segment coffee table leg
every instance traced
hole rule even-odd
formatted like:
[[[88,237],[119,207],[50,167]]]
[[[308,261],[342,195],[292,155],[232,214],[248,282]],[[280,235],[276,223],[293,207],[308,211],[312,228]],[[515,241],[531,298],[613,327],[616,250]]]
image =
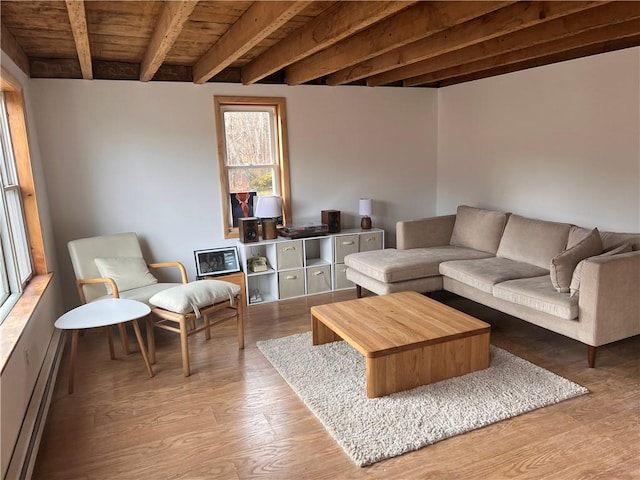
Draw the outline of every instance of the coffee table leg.
[[[318,345],[342,340],[342,338],[334,332],[328,328],[328,327],[312,314],[311,313],[312,327],[312,345]]]
[[[154,375],[147,353],[142,337],[140,329],[138,323],[135,318],[132,322],[135,334],[142,354],[149,376],[153,377]]]
[[[79,330],[72,330],[72,339],[70,357],[69,368],[69,372],[68,393],[72,394],[74,390],[74,377],[75,363],[77,352]]]

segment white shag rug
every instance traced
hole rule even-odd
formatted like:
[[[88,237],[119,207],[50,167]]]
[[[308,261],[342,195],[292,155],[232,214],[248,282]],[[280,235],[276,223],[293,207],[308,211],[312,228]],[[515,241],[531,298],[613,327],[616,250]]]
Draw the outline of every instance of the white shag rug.
[[[365,358],[344,341],[312,346],[311,332],[276,339],[257,342],[257,346],[325,427],[357,466],[366,466],[511,417],[588,393],[587,389],[553,373],[491,345],[490,367],[484,370],[380,398],[369,399],[366,395]]]

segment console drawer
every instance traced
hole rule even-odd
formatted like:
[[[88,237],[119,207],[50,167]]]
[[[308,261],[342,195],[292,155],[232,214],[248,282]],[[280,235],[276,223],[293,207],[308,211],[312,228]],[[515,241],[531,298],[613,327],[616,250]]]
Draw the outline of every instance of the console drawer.
[[[335,263],[344,263],[344,257],[349,254],[358,252],[359,246],[358,235],[341,235],[335,237]]]
[[[339,289],[343,289],[352,288],[355,286],[353,282],[349,281],[346,277],[346,272],[347,268],[345,264],[336,264],[334,272],[334,289],[338,290]]]
[[[303,269],[295,269],[278,273],[279,294],[279,298],[284,299],[305,295],[304,277],[304,273]]]
[[[377,231],[375,232],[367,233],[359,235],[359,251],[361,252],[382,249],[382,233]]]
[[[303,268],[303,247],[301,239],[292,241],[279,242],[276,246],[277,266],[278,270],[297,268]]]
[[[331,289],[331,269],[330,265],[326,265],[322,266],[310,267],[306,269],[307,289],[307,294],[312,294],[330,291]]]

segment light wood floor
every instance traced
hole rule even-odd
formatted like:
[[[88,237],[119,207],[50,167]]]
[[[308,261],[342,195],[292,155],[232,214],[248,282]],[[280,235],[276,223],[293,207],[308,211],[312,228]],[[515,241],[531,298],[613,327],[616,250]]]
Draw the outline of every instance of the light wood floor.
[[[246,322],[246,349],[238,352],[234,328],[231,324],[216,326],[211,341],[194,335],[190,341],[193,374],[188,378],[182,377],[178,335],[158,330],[156,376],[149,380],[139,352],[110,361],[105,332],[90,331],[80,340],[75,394],[67,395],[67,357],[65,353],[35,468],[34,479],[269,479],[459,479],[478,478],[623,479],[640,478],[640,336],[599,348],[596,369],[586,368],[586,347],[579,343],[448,294],[436,297],[492,324],[491,342],[498,346],[589,388],[590,394],[516,417],[365,468],[356,467],[255,346],[256,341],[310,330],[309,306],[356,297],[352,291],[249,307]]]

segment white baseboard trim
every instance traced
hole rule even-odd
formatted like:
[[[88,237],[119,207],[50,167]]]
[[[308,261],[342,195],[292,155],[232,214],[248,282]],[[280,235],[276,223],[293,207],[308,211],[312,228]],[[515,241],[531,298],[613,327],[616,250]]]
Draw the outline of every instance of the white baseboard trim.
[[[65,343],[65,334],[56,328],[50,342],[32,394],[8,468],[5,476],[5,480],[11,479],[30,480],[33,472],[40,442],[46,421],[50,404]]]

